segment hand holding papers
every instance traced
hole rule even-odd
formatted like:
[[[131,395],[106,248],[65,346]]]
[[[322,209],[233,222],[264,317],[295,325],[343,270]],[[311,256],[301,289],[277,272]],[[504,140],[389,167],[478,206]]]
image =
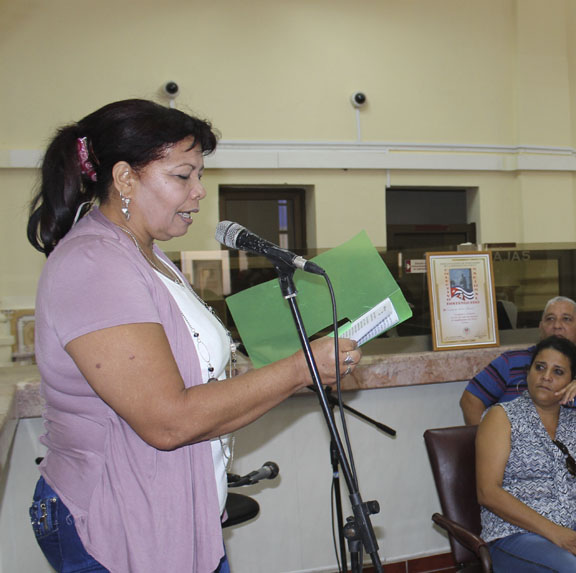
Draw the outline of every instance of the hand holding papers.
[[[353,338],[360,337],[362,344],[377,335],[412,316],[411,310],[393,277],[364,231],[347,242],[315,257],[313,261],[324,268],[334,287],[339,321],[347,321],[339,330],[341,336],[346,336],[346,332],[352,328]],[[226,301],[254,367],[260,367],[290,355],[300,349],[300,343],[288,304],[281,294],[278,280],[272,280],[228,297]],[[324,278],[297,270],[293,278],[299,294],[298,302],[307,333],[310,337],[332,325],[332,311],[330,298]],[[361,326],[371,325],[367,332],[355,330]],[[381,322],[380,327],[374,329],[374,325]],[[356,327],[351,323],[358,320]],[[366,316],[374,318],[367,321]]]
[[[361,345],[382,333],[390,329],[400,322],[398,315],[390,299],[388,298],[378,304],[372,309],[353,322],[349,327],[346,327],[338,333],[340,337],[354,340]]]

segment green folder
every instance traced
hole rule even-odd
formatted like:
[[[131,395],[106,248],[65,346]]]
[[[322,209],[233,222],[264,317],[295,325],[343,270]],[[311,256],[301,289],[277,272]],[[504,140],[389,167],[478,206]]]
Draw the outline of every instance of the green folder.
[[[398,324],[412,316],[412,312],[399,287],[366,233],[363,231],[345,243],[313,258],[314,262],[324,268],[332,283],[335,294],[338,319],[341,326],[338,332],[342,332],[354,321],[389,297],[398,318]],[[300,342],[290,307],[281,292],[279,282],[275,279],[230,296],[226,301],[243,343],[255,369],[292,354],[301,348]],[[294,273],[294,282],[298,293],[296,299],[308,338],[332,326],[333,318],[330,294],[325,278],[298,270]]]

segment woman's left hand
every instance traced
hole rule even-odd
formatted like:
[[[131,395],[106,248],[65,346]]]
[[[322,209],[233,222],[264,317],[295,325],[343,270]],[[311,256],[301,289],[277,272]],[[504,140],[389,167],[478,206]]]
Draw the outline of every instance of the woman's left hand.
[[[576,532],[570,528],[565,527],[554,524],[552,531],[552,533],[549,538],[552,542],[575,555],[576,553]]]
[[[570,383],[561,390],[555,393],[555,394],[559,399],[560,404],[565,405],[573,405],[576,397],[576,380],[572,380]]]
[[[334,338],[326,336],[312,342],[311,347],[323,385],[332,385],[336,383],[336,378],[334,352]],[[340,372],[342,377],[346,376],[352,373],[355,369],[362,356],[362,352],[356,341],[349,339],[339,338],[339,354],[338,359]],[[304,368],[304,379],[310,383],[308,367]],[[300,359],[302,366],[305,367],[304,356],[300,351],[297,355]]]

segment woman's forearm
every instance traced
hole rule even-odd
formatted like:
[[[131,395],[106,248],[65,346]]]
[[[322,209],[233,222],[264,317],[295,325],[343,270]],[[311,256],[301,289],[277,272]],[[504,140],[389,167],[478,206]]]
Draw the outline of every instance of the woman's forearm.
[[[479,503],[509,523],[538,534],[556,543],[555,539],[557,535],[559,526],[545,517],[541,515],[536,511],[499,486],[493,486],[491,487],[479,489],[478,494],[478,499]]]

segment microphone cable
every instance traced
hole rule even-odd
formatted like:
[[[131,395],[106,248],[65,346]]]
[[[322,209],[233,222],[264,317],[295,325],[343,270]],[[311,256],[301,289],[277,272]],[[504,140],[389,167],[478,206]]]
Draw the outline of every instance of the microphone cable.
[[[335,355],[336,379],[336,394],[342,427],[342,431],[346,447],[346,451],[349,461],[353,482],[356,490],[358,490],[358,482],[356,469],[353,456],[343,404],[341,382],[340,364],[338,359],[339,355],[338,321],[336,299],[332,283],[327,273],[322,274],[329,289],[333,314],[334,351]]]
[[[327,273],[322,274],[329,289],[333,315],[333,327],[336,376],[336,398],[340,414],[340,420],[347,454],[349,462],[352,480],[355,490],[359,492],[358,480],[349,434],[344,408],[342,394],[339,355],[338,320],[336,299],[332,283]],[[344,560],[346,553],[346,548],[342,546],[343,541],[341,537],[340,528],[344,527],[345,523],[338,523],[338,530],[335,529],[335,523],[338,519],[338,514],[335,515],[336,495],[334,478],[331,484],[331,518],[333,545],[338,568],[338,572],[342,572],[344,565],[341,561],[341,554]]]

